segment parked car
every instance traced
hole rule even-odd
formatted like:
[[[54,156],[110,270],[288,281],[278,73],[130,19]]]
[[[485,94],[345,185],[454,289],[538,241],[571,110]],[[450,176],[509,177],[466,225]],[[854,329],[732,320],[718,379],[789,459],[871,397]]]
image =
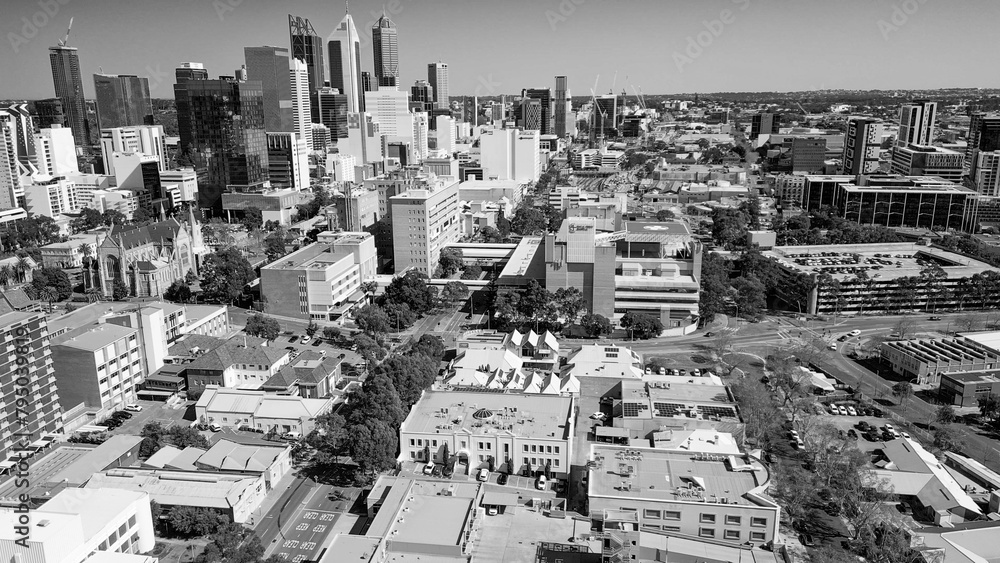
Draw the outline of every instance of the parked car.
[[[860,335],[861,333],[861,331],[856,329],[854,330],[853,330],[848,333],[850,337],[856,337]]]
[[[704,334],[705,337],[710,337],[714,336],[714,332],[710,331],[709,331]]]
[[[509,476],[505,473],[501,473],[498,477],[497,484],[500,485],[506,485],[508,481]]]
[[[487,514],[491,516],[494,516],[498,514],[498,509],[496,505],[489,505],[489,506],[487,510]]]
[[[301,433],[297,431],[292,431],[282,435],[281,437],[283,440],[294,441],[298,440],[301,436]]]
[[[301,337],[300,342],[302,344],[307,344],[310,340],[312,338],[307,335]]]
[[[536,484],[536,488],[539,490],[545,490],[546,485],[547,481],[546,477],[544,475],[540,475],[537,477]]]
[[[938,316],[933,316],[929,317],[930,322],[931,321],[938,321],[942,320],[942,317]]]
[[[477,480],[483,482],[487,481],[490,473],[488,469],[482,467],[477,474]]]
[[[828,345],[828,348],[831,350],[837,350],[838,348],[837,344],[833,343],[832,343]]]
[[[909,439],[911,438],[909,434],[906,432],[900,432],[899,434],[904,438]]]
[[[137,412],[141,412],[143,409],[143,407],[137,404],[128,404],[123,408],[127,411]]]
[[[831,405],[829,410],[831,415],[839,415],[839,410],[837,406],[835,405]]]
[[[848,413],[847,409],[843,406],[838,406],[839,414],[843,416],[847,416],[849,414]]]
[[[858,433],[853,429],[849,429],[847,433],[847,437],[854,439],[858,439]]]
[[[113,418],[125,420],[131,419],[133,415],[126,411],[116,411],[110,416]]]
[[[803,546],[808,547],[815,547],[815,541],[812,535],[808,533],[802,533],[800,536],[800,540]]]
[[[209,425],[209,429],[213,432],[218,432],[222,431],[222,426],[216,423],[213,423]]]
[[[872,426],[866,421],[862,420],[857,423],[856,427],[863,432],[866,432]]]
[[[857,411],[851,406],[847,406],[847,411],[848,415],[853,416],[857,416]]]
[[[299,338],[298,334],[293,336],[291,336],[288,341],[291,343],[295,343]]]

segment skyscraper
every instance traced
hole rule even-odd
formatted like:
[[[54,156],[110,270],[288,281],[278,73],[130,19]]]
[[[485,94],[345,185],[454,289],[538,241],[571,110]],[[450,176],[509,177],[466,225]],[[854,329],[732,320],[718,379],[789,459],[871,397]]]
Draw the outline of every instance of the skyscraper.
[[[292,59],[289,74],[291,89],[293,124],[293,128],[300,140],[305,139],[308,150],[312,150],[312,138],[310,125],[311,121],[310,98],[310,85],[307,65],[299,59]]]
[[[1000,149],[1000,114],[986,114],[979,111],[971,115],[967,144],[965,163],[966,167],[974,177],[976,162],[980,159],[976,156],[981,152],[992,152]]]
[[[191,119],[192,115],[188,93],[188,82],[195,80],[208,80],[208,74],[202,63],[194,62],[185,62],[175,69],[175,76],[176,80],[174,88],[175,102],[178,124],[178,132],[180,140],[180,148],[182,153],[188,153],[193,144],[193,135]]]
[[[74,143],[74,138],[70,129],[54,124],[51,128],[43,129],[35,136],[36,158],[36,166],[39,173],[50,176],[62,176],[79,172]]]
[[[364,104],[363,97],[364,99],[363,92],[373,91],[377,89],[373,84],[371,73],[362,70],[361,75],[361,82],[362,90],[361,103]]]
[[[762,112],[751,116],[751,129],[749,139],[756,140],[762,134],[775,134],[779,132],[779,120],[775,114],[767,112]]]
[[[899,117],[899,133],[896,143],[896,147],[905,147],[911,145],[930,145],[934,137],[934,125],[936,118],[937,103],[925,100],[916,100],[901,107]]]
[[[526,89],[522,90],[522,97],[538,100],[540,107],[540,127],[537,129],[543,134],[551,134],[553,130],[553,122],[552,118],[553,108],[553,104],[552,91],[547,88],[543,89]]]
[[[191,152],[199,169],[199,198],[201,207],[216,207],[221,204],[221,194],[224,189],[247,190],[258,190],[264,187],[268,177],[267,139],[264,126],[263,95],[259,80],[239,82],[229,77],[211,80],[191,80],[186,83],[186,92],[190,104],[192,145]]]
[[[289,132],[294,130],[292,111],[292,100],[289,76],[290,69],[289,50],[281,47],[263,46],[261,47],[245,47],[244,50],[248,79],[260,81],[262,86],[264,105],[265,129],[269,132]]]
[[[564,137],[571,128],[566,125],[572,122],[571,107],[571,98],[570,91],[568,87],[568,80],[566,76],[556,76],[556,80],[553,113],[553,133],[560,137]]]
[[[384,14],[376,21],[372,28],[372,32],[374,59],[374,72],[378,87],[399,87],[398,32],[394,23]]]
[[[330,85],[338,90],[347,97],[348,111],[353,113],[364,111],[364,88],[361,78],[360,40],[352,18],[348,12],[334,31],[328,44],[330,64]]]
[[[130,75],[94,74],[97,114],[99,129],[103,129],[153,124],[152,106],[150,98],[148,79]]]
[[[865,118],[854,118],[849,121],[843,151],[843,174],[848,175],[872,174],[878,171],[880,167],[879,158],[883,129],[882,124],[875,119]]]
[[[54,124],[63,126],[67,126],[66,118],[63,107],[62,100],[58,98],[50,98],[52,99],[37,100],[34,105],[37,118],[37,126],[40,128],[47,128]]]
[[[411,88],[410,97],[411,106],[418,111],[429,111],[435,107],[435,91],[431,84],[427,81],[421,80],[417,80]]]
[[[317,35],[309,20],[298,16],[294,16],[288,15],[289,22],[291,57],[305,62],[308,70],[309,86],[309,91],[315,91],[324,86],[325,78],[322,38]]]
[[[449,84],[448,63],[438,62],[428,64],[428,81],[433,89],[435,97],[435,107],[438,109],[447,109],[450,107],[449,96]]]
[[[35,152],[34,137],[34,123],[26,104],[14,104],[5,109],[0,109],[0,126],[8,123],[11,127],[11,133],[17,160],[22,166],[27,166],[34,161]]]
[[[9,209],[20,206],[24,198],[24,191],[20,183],[20,178],[17,147],[15,139],[13,124],[0,122],[0,209]]]
[[[333,139],[346,139],[348,135],[347,115],[352,112],[347,111],[348,97],[334,88],[323,88],[313,93],[311,99],[311,115],[313,124],[321,124],[328,128]],[[318,149],[314,142],[314,151]]]
[[[89,144],[89,126],[86,116],[86,106],[78,55],[77,48],[67,46],[61,41],[59,45],[48,48],[55,92],[55,96],[61,100],[67,123],[77,145],[85,146]]]

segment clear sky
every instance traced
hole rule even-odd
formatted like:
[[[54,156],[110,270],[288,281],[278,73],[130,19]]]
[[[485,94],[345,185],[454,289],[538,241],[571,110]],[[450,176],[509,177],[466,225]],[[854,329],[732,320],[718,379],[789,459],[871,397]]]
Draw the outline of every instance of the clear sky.
[[[516,93],[525,87],[554,87],[554,75],[567,74],[573,95],[587,95],[599,76],[598,94],[609,91],[617,70],[617,90],[639,88],[646,94],[692,92],[833,89],[909,89],[963,87],[1000,87],[1000,73],[996,73],[996,26],[1000,20],[1000,3],[995,0],[384,0],[353,0],[349,6],[362,38],[362,67],[372,72],[370,25],[385,8],[398,27],[402,86],[426,77],[426,63],[439,60],[450,64],[451,95]],[[243,63],[243,46],[288,45],[287,13],[308,17],[320,35],[326,38],[344,15],[344,2],[332,0],[2,0],[4,17],[0,19],[0,98],[41,98],[54,96],[46,48],[61,39],[71,16],[75,18],[69,44],[78,47],[87,97],[93,97],[93,72],[148,75],[153,97],[172,97],[173,69],[182,61],[204,62],[211,76],[230,75]]]

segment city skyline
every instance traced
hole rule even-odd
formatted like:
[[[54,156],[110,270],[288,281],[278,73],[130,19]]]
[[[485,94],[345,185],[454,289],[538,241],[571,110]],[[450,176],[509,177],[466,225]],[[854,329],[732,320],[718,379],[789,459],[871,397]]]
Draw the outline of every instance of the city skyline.
[[[736,91],[798,91],[820,89],[928,89],[950,87],[1000,87],[1000,79],[984,78],[982,83],[969,83],[973,68],[988,65],[989,15],[1000,15],[1000,6],[981,0],[963,1],[967,9],[954,10],[952,5],[916,2],[904,12],[899,2],[850,0],[831,13],[814,0],[786,7],[764,0],[721,0],[700,3],[636,1],[627,3],[630,11],[641,11],[645,17],[625,19],[624,2],[525,1],[520,9],[492,10],[484,0],[462,3],[463,10],[453,10],[457,0],[432,0],[419,4],[397,0],[386,5],[386,14],[399,28],[401,88],[425,76],[426,65],[437,60],[449,61],[451,95],[488,95],[519,92],[521,88],[548,86],[556,74],[570,76],[570,88],[579,95],[586,95],[599,75],[597,94],[609,92],[617,71],[617,90],[635,85],[647,94]],[[148,6],[115,1],[82,9],[70,4],[49,18],[35,3],[12,7],[5,35],[12,56],[0,57],[0,73],[24,77],[0,91],[0,98],[39,99],[53,97],[51,82],[36,70],[48,50],[64,35],[71,15],[76,21],[69,45],[80,49],[81,75],[91,76],[99,71],[148,77],[153,98],[170,98],[173,68],[186,61],[201,61],[214,77],[240,67],[244,47],[266,44],[284,46],[288,41],[288,11],[309,19],[325,44],[344,15],[343,6],[310,0],[279,6],[253,0],[221,2],[196,6],[189,0],[185,9],[155,4]],[[356,1],[350,8],[360,31],[362,70],[373,73],[371,25],[381,16],[383,5]],[[767,65],[768,38],[776,34],[796,49],[781,49],[783,73],[760,73],[760,65]],[[964,37],[963,45],[925,48],[927,36],[952,33]],[[114,22],[135,22],[113,28],[119,39],[113,44],[103,41]],[[440,33],[440,10],[449,12],[448,33]],[[615,19],[628,22],[629,34],[615,33]],[[540,46],[553,53],[550,61],[537,59]],[[94,98],[93,84],[84,84],[86,98]],[[816,33],[826,34],[830,41],[815,42]],[[533,40],[518,41],[511,29]],[[136,45],[130,49],[115,48],[124,42]],[[898,57],[909,50],[919,57]],[[158,21],[156,26],[138,25],[145,21]],[[603,33],[613,40],[594,41]],[[579,57],[557,56],[577,51]],[[965,17],[975,9],[976,18]]]

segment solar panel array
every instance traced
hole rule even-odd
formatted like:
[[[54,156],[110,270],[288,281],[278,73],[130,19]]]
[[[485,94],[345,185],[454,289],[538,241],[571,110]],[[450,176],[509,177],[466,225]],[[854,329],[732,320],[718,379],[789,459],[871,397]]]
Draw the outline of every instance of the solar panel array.
[[[640,411],[645,405],[638,403],[623,403],[622,405],[624,417],[638,417]]]
[[[706,405],[701,405],[697,407],[703,416],[714,416],[736,418],[736,411],[731,407],[727,407]]]
[[[680,413],[685,408],[683,404],[659,402],[653,402],[653,408],[659,412],[659,416],[673,416]]]

